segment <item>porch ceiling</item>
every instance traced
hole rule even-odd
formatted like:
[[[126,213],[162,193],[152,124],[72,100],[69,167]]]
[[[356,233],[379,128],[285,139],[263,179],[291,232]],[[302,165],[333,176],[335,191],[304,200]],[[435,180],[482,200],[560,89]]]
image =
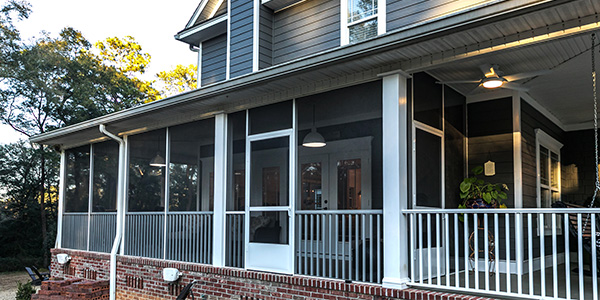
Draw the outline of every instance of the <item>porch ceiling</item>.
[[[482,64],[495,64],[500,66],[505,75],[548,69],[552,71],[550,74],[517,81],[530,90],[527,93],[557,119],[563,129],[572,129],[587,128],[591,125],[593,114],[593,101],[591,71],[591,42],[589,34],[560,39],[514,50],[487,54],[471,59],[445,65],[428,71],[433,76],[442,81],[449,81],[481,78],[482,74],[478,66]],[[465,95],[471,95],[475,93],[487,93],[482,89],[475,90],[478,84],[450,84],[454,88]],[[597,50],[600,50],[596,38]],[[596,54],[600,59],[600,54]]]
[[[572,88],[561,94],[570,95],[579,91],[575,85],[586,83],[573,80],[568,86],[564,77],[557,74],[569,74],[561,68],[571,67],[575,71],[583,69],[575,65],[578,61],[577,54],[589,47],[587,32],[599,29],[600,3],[594,0],[558,1],[541,1],[537,4],[517,10],[500,1],[487,16],[474,20],[469,19],[468,15],[458,15],[430,23],[413,25],[371,40],[319,53],[172,97],[91,120],[33,137],[32,142],[70,147],[104,139],[97,128],[104,123],[110,131],[123,135],[135,133],[209,117],[219,112],[229,112],[317,93],[378,79],[380,74],[401,69],[408,72],[427,71],[440,80],[450,80],[481,77],[478,65],[484,62],[500,64],[507,74],[523,72],[543,68],[557,69],[553,74],[525,83],[530,89],[530,94],[567,124],[573,124],[578,114],[577,109],[571,115],[563,115],[559,93],[550,91],[548,87],[567,86]],[[472,86],[455,85],[456,89],[465,94],[472,90]],[[561,85],[549,81],[555,76]],[[581,77],[589,76],[589,72],[582,72]],[[582,97],[578,97],[582,103],[589,103]]]

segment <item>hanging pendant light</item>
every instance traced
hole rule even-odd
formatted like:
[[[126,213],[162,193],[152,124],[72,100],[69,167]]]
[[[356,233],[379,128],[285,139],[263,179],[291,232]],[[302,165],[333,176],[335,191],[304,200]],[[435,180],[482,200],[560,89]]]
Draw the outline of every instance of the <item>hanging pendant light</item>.
[[[165,159],[161,156],[160,156],[158,152],[157,152],[156,156],[150,161],[149,165],[155,167],[165,167],[166,165]]]
[[[311,130],[312,131],[307,134],[303,140],[302,146],[312,148],[318,148],[326,146],[326,143],[324,138],[321,134],[317,132],[315,125],[315,107],[313,104],[313,125]]]

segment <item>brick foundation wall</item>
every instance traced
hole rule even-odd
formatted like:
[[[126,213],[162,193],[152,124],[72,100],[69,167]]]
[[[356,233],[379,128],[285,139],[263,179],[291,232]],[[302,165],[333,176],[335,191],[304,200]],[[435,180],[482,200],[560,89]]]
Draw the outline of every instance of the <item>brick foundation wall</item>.
[[[412,289],[403,290],[384,288],[378,285],[359,283],[345,283],[344,281],[295,275],[282,275],[231,268],[220,268],[207,265],[125,256],[118,256],[117,271],[117,299],[147,299],[151,300],[166,299],[175,299],[183,287],[193,280],[198,281],[193,290],[197,300],[202,293],[212,300],[236,299],[245,300],[268,300],[291,299],[297,300],[322,299],[334,300],[349,299],[393,300],[397,299],[451,300],[486,299],[478,297]],[[109,280],[109,254],[61,249],[52,249],[51,276],[69,279],[76,278],[84,278],[96,280]],[[176,284],[165,283],[162,278],[162,269],[170,267],[179,269],[183,274]],[[70,262],[64,266],[59,264],[56,259],[57,253],[68,253],[71,257]]]

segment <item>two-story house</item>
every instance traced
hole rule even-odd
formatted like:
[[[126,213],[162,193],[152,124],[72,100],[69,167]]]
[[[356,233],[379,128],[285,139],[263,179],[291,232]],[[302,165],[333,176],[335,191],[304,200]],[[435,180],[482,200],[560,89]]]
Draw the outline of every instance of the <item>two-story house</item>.
[[[550,208],[557,200],[586,206],[594,193],[597,174],[594,147],[594,105],[592,53],[600,48],[592,34],[600,29],[600,3],[593,0],[552,1],[542,0],[202,0],[188,23],[175,37],[197,52],[199,89],[32,137],[33,142],[55,146],[62,152],[58,234],[53,256],[52,276],[111,280],[111,299],[174,299],[181,287],[196,279],[195,293],[214,299],[399,299],[488,297],[598,299],[596,235],[598,209]],[[462,207],[470,187],[483,182],[464,180],[475,167],[485,167],[478,179],[500,185],[478,201],[467,199],[468,209]],[[164,268],[175,268],[182,273],[178,281],[168,282],[161,277]],[[71,260],[60,264],[55,256],[66,253]],[[477,203],[486,209],[471,209]]]

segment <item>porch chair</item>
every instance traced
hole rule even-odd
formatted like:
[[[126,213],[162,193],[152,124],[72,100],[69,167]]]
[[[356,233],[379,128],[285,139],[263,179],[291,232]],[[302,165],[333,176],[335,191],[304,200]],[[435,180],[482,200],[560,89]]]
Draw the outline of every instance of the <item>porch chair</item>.
[[[590,214],[582,214],[582,241],[583,247],[586,252],[591,255],[594,248],[595,248],[598,264],[600,261],[600,226],[598,218],[596,220],[596,224],[591,224],[591,219]],[[578,229],[577,214],[568,214],[569,220],[569,231],[572,237],[577,241],[578,237]],[[558,201],[552,204],[552,208],[585,208],[587,207],[560,201]],[[596,226],[596,244],[593,248],[591,236],[592,233],[591,226]]]
[[[25,267],[26,270],[32,281],[31,282],[32,285],[37,286],[41,285],[42,281],[48,280],[42,277],[37,275],[30,267]]]
[[[36,266],[32,265],[31,268],[36,275],[40,278],[44,278],[43,279],[42,281],[47,280],[50,278],[50,272],[40,272],[38,268]]]
[[[197,281],[194,280],[184,287],[180,294],[177,296],[176,300],[183,300],[187,299],[187,297],[191,295],[191,299],[195,299],[192,290],[193,286]]]

